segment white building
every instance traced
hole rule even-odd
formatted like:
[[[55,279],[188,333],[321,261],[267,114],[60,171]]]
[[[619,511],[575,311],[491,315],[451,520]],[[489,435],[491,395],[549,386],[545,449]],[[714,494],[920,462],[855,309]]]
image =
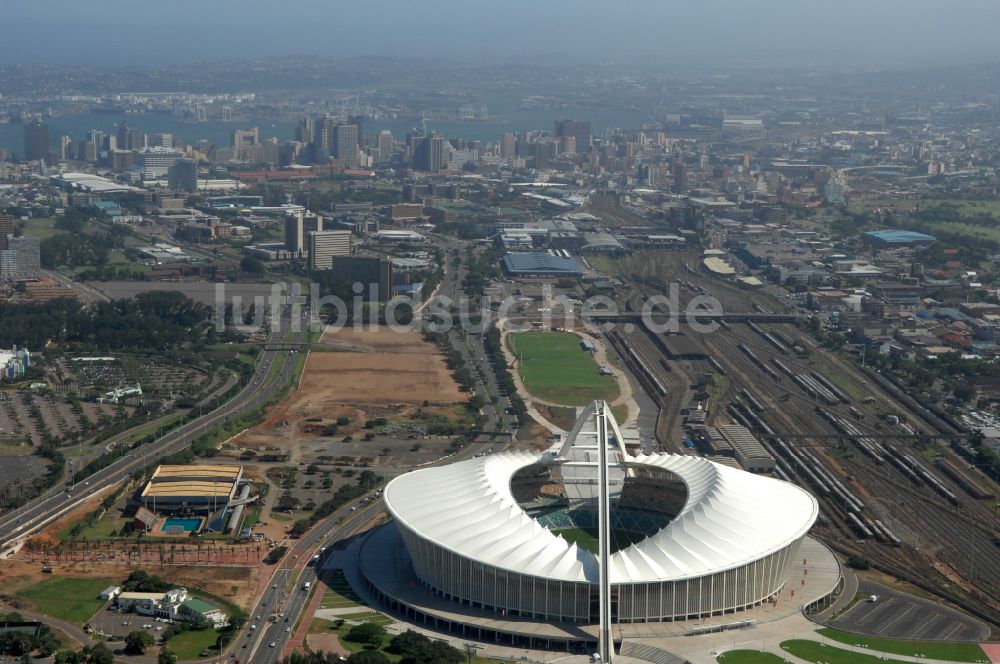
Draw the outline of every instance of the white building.
[[[351,230],[328,230],[326,231],[313,231],[308,233],[308,248],[310,264],[310,268],[314,270],[328,270],[332,268],[332,260],[334,256],[347,256],[351,254],[352,234]]]
[[[121,592],[116,599],[116,607],[120,610],[163,619],[193,622],[202,619],[208,620],[216,627],[224,626],[228,620],[226,613],[202,600],[191,597],[185,588],[177,588],[162,593],[132,592]]]

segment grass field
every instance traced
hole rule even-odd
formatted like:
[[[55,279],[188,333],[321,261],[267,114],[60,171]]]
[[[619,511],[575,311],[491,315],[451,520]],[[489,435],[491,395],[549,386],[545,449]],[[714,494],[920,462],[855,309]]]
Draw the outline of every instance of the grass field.
[[[867,648],[886,653],[939,660],[962,662],[980,662],[989,659],[978,644],[917,641],[877,638],[854,634],[830,628],[823,628],[816,631],[829,639],[850,645],[861,645]]]
[[[888,662],[892,664],[903,664],[903,660],[890,659],[879,655],[866,654],[824,645],[816,641],[799,639],[782,642],[780,647],[796,657],[814,663],[823,662],[827,664],[877,664],[881,662]]]
[[[355,613],[338,615],[337,617],[344,620],[357,623],[367,622],[383,626],[387,626],[395,621],[391,618],[375,611],[370,610]]]
[[[721,664],[781,664],[788,661],[780,657],[771,653],[748,650],[735,650],[720,655],[715,659]]]
[[[55,235],[64,234],[68,231],[54,227],[55,222],[54,218],[48,217],[41,217],[39,218],[33,218],[26,221],[24,226],[23,235],[27,237],[36,237],[43,240],[51,237]]]
[[[532,395],[541,400],[568,406],[584,406],[597,398],[612,402],[618,395],[618,387],[613,377],[600,375],[594,358],[580,348],[580,338],[573,334],[562,332],[526,332],[509,335],[508,339],[511,349],[520,361],[519,371],[523,382]]]
[[[365,604],[361,599],[350,587],[345,578],[342,570],[335,570],[330,581],[330,585],[326,590],[321,600],[319,608],[324,609],[361,607]]]
[[[168,641],[166,647],[177,656],[178,660],[189,660],[198,658],[201,652],[208,650],[211,656],[217,653],[214,648],[218,638],[218,630],[211,629],[202,631],[189,631],[176,635]]]
[[[26,600],[34,610],[51,617],[80,625],[86,623],[106,603],[97,596],[115,581],[109,579],[87,579],[54,577],[41,581],[18,593],[17,596]]]
[[[579,547],[596,554],[598,550],[598,534],[596,530],[579,528],[560,529],[554,533],[571,543],[576,543]],[[642,540],[645,536],[639,533],[635,533],[625,530],[613,529],[611,533],[612,537],[611,548],[611,553],[627,547],[631,544]]]

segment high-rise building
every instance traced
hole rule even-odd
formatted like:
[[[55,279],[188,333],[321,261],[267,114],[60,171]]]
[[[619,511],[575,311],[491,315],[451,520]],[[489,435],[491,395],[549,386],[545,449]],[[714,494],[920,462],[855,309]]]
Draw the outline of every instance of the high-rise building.
[[[146,148],[146,136],[138,129],[132,128],[125,124],[118,126],[116,134],[118,149],[140,151]]]
[[[587,152],[591,144],[591,125],[590,121],[579,121],[570,119],[560,120],[554,122],[554,133],[556,137],[574,136],[575,140],[575,145],[576,151],[582,154]]]
[[[388,130],[381,130],[378,136],[378,142],[377,146],[378,150],[378,163],[388,163],[391,161],[393,152],[393,138],[392,133]]]
[[[35,237],[7,237],[7,249],[3,251],[5,265],[3,270],[8,279],[21,280],[34,279],[38,277],[41,271],[40,258],[40,239]]]
[[[32,160],[47,159],[49,152],[49,132],[47,124],[37,120],[35,120],[23,126],[24,150],[24,156],[26,160]]]
[[[191,192],[197,190],[198,174],[198,169],[197,162],[191,159],[178,159],[168,170],[168,185],[171,189],[180,191]]]
[[[349,115],[348,118],[347,124],[355,126],[357,129],[356,134],[357,142],[357,146],[359,149],[363,148],[365,144],[364,131],[364,115]]]
[[[443,169],[450,151],[446,145],[446,139],[440,134],[435,132],[430,135],[417,139],[413,156],[413,167],[418,170],[429,171],[437,171]]]
[[[331,269],[337,279],[365,285],[364,294],[367,296],[373,292],[377,293],[377,300],[386,301],[391,297],[394,284],[394,274],[391,260],[375,256],[334,256],[331,261]]]
[[[172,134],[168,133],[159,133],[153,135],[153,146],[156,147],[173,148],[174,142]]]
[[[332,263],[334,256],[349,256],[351,252],[351,230],[331,230],[327,231],[314,231],[308,233],[309,264],[312,270],[327,270],[332,269]]]
[[[332,156],[339,162],[343,168],[355,168],[358,164],[358,126],[353,124],[337,124],[333,136],[333,145],[331,151]]]
[[[181,158],[181,154],[170,149],[166,148],[157,148],[153,147],[142,151],[135,154],[135,162],[142,174],[142,178],[146,180],[162,178],[167,175],[170,168]]]
[[[247,160],[249,151],[252,147],[259,144],[259,130],[256,126],[248,129],[237,129],[232,132],[232,146],[237,160]]]
[[[67,135],[60,136],[60,149],[59,154],[60,160],[64,161],[74,159],[72,138]]]
[[[284,245],[286,250],[296,255],[300,255],[304,250],[304,221],[302,215],[290,215],[285,217],[284,228]]]
[[[13,216],[2,212],[0,212],[0,249],[7,249],[8,236],[14,234],[14,225],[15,221]]]
[[[129,150],[113,150],[110,154],[111,168],[115,171],[124,171],[129,169],[132,165],[135,153]]]
[[[500,158],[509,159],[516,157],[516,136],[512,133],[506,133],[501,136],[499,147]]]
[[[686,193],[688,189],[687,170],[687,165],[682,162],[675,162],[673,170],[673,189],[674,193]]]

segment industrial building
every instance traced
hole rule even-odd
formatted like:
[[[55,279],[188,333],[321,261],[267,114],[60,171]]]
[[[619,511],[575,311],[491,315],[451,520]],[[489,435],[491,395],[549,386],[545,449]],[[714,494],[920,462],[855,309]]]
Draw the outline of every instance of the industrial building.
[[[508,276],[516,278],[574,278],[582,276],[582,271],[578,263],[566,253],[561,255],[553,252],[526,252],[522,253],[510,253],[503,257],[502,264],[504,271]]]
[[[883,248],[926,247],[936,242],[936,237],[915,231],[897,230],[866,231],[863,235],[864,241],[873,246]]]

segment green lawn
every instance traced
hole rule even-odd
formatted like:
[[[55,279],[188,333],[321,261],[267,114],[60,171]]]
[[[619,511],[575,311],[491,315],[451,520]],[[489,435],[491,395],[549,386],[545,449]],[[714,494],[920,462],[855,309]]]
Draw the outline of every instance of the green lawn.
[[[321,600],[320,608],[326,609],[335,608],[349,608],[356,607],[360,608],[364,603],[361,599],[350,587],[345,578],[342,570],[335,570],[329,586],[326,590]]]
[[[902,660],[888,659],[878,655],[871,655],[824,645],[816,641],[799,639],[783,641],[780,647],[796,657],[813,663],[822,662],[829,664],[878,664],[883,661],[892,664],[904,664]]]
[[[370,611],[362,611],[355,613],[338,615],[337,618],[358,623],[367,622],[385,626],[393,623],[394,620],[378,612],[369,610]]]
[[[788,661],[780,657],[771,653],[748,650],[735,650],[720,655],[715,659],[721,664],[781,664]]]
[[[68,231],[54,227],[55,220],[50,217],[43,217],[41,218],[33,218],[26,221],[24,226],[23,235],[27,237],[37,237],[43,240],[51,237],[55,235],[64,234]]]
[[[116,582],[110,579],[88,579],[53,577],[39,582],[18,593],[17,596],[26,600],[34,610],[51,617],[80,625],[86,623],[106,602],[97,597],[102,591]]]
[[[570,333],[558,332],[526,332],[513,334],[508,337],[511,349],[519,359],[519,371],[526,388],[536,397],[542,400],[568,406],[584,406],[597,398],[612,402],[618,395],[618,387],[613,377],[599,375],[598,366],[591,355],[580,348],[580,337]]]
[[[961,662],[979,662],[988,660],[979,644],[965,643],[902,640],[871,637],[853,634],[830,628],[823,628],[816,631],[829,639],[850,645],[862,645],[873,650],[893,654],[915,657],[919,656],[931,659]]]
[[[188,631],[176,635],[167,642],[166,647],[177,656],[178,660],[189,660],[198,658],[201,652],[208,650],[212,655],[216,654],[214,647],[218,638],[218,632],[214,629],[200,631]]]
[[[596,554],[598,550],[598,538],[596,530],[579,528],[560,529],[554,533],[571,543],[576,543],[579,547]],[[612,553],[627,547],[632,543],[640,541],[645,538],[642,534],[614,528],[611,533],[612,537],[612,543],[610,548]]]

